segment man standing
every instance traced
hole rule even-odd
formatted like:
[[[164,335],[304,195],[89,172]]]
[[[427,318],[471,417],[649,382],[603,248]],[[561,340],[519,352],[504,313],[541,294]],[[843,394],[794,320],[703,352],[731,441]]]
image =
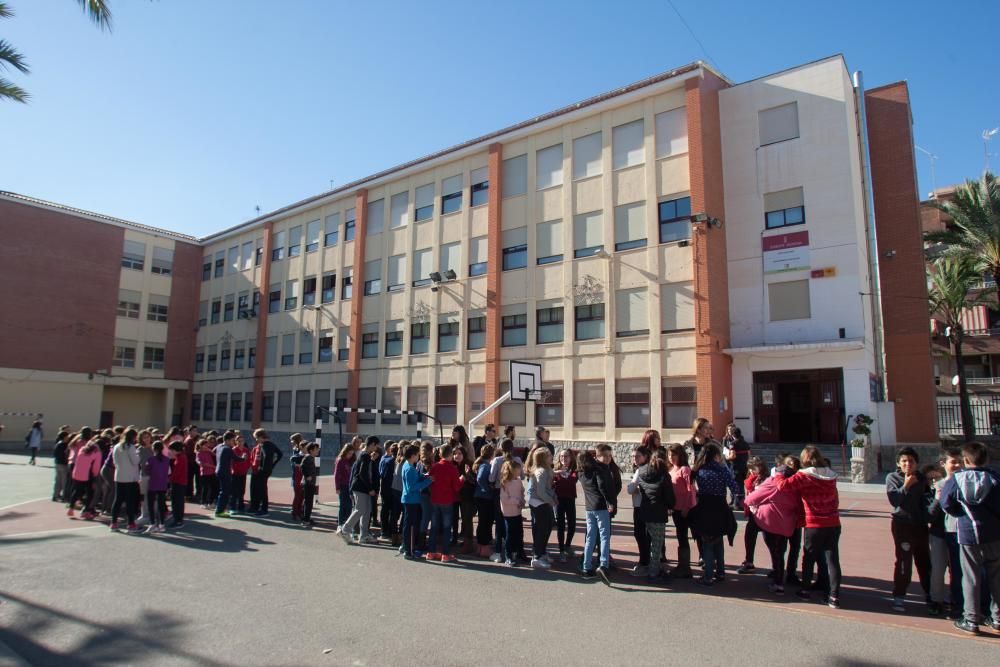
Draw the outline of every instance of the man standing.
[[[274,469],[283,457],[282,453],[274,443],[269,440],[266,431],[258,429],[253,432],[253,436],[259,448],[259,466],[255,468],[251,481],[251,497],[258,499],[251,502],[252,506],[259,502],[255,516],[265,516],[269,513],[268,492],[268,481]],[[256,488],[257,493],[253,494]]]
[[[490,444],[496,447],[497,443],[497,432],[496,427],[493,423],[485,425],[484,434],[474,438],[473,443],[475,458],[479,457],[482,449],[486,444]]]
[[[187,459],[187,473],[188,477],[186,489],[187,495],[187,500],[193,501],[195,497],[195,487],[196,471],[198,467],[196,461],[196,445],[198,438],[198,430],[196,426],[192,425],[183,431],[184,438],[183,441],[184,455]]]
[[[357,544],[373,544],[377,542],[369,533],[372,505],[372,500],[376,493],[372,456],[378,449],[380,441],[377,436],[369,436],[366,442],[365,451],[358,455],[351,471],[350,489],[354,500],[354,509],[341,530],[341,536],[347,544],[351,544],[351,533],[356,525],[360,524],[360,536]]]

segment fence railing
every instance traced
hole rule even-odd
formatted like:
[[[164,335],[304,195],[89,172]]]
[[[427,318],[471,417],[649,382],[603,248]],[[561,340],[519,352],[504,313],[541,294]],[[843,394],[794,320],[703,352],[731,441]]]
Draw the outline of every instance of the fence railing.
[[[971,400],[971,406],[974,428],[974,435],[978,436],[993,435],[1000,435],[1000,397],[982,398],[977,397]],[[941,435],[963,435],[961,409],[959,399],[938,400],[937,407],[937,412],[939,431]]]

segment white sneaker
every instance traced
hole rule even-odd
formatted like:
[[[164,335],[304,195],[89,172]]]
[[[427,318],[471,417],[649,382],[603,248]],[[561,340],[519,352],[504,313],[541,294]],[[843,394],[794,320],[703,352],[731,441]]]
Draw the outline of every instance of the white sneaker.
[[[143,532],[145,534],[152,534],[158,531],[156,529],[156,526],[153,525],[149,525]]]
[[[503,556],[498,552],[493,552],[490,557],[490,561],[496,563],[500,563],[504,562]]]
[[[531,567],[537,569],[548,569],[552,566],[543,558],[532,558],[531,563]]]
[[[353,542],[349,534],[344,532],[340,532],[338,533],[343,540],[347,545],[351,545],[354,543]]]

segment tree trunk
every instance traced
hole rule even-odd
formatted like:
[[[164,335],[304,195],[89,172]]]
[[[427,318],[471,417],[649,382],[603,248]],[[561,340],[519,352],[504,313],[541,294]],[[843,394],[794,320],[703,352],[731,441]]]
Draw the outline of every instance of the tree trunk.
[[[963,435],[966,443],[975,439],[975,425],[970,402],[966,381],[964,359],[962,355],[963,336],[960,332],[955,341],[955,352],[956,368],[959,381],[959,389],[960,407]]]

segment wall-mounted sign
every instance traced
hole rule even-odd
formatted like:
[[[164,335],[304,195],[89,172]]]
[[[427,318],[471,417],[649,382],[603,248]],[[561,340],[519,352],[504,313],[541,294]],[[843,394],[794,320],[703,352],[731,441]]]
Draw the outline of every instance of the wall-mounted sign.
[[[835,277],[837,273],[836,267],[825,267],[827,268],[813,269],[811,272],[811,278],[822,278]]]
[[[763,237],[762,242],[763,264],[765,274],[802,270],[810,270],[809,240],[807,231],[794,232]]]
[[[761,401],[762,405],[770,406],[773,405],[773,390],[762,390],[761,395]]]

